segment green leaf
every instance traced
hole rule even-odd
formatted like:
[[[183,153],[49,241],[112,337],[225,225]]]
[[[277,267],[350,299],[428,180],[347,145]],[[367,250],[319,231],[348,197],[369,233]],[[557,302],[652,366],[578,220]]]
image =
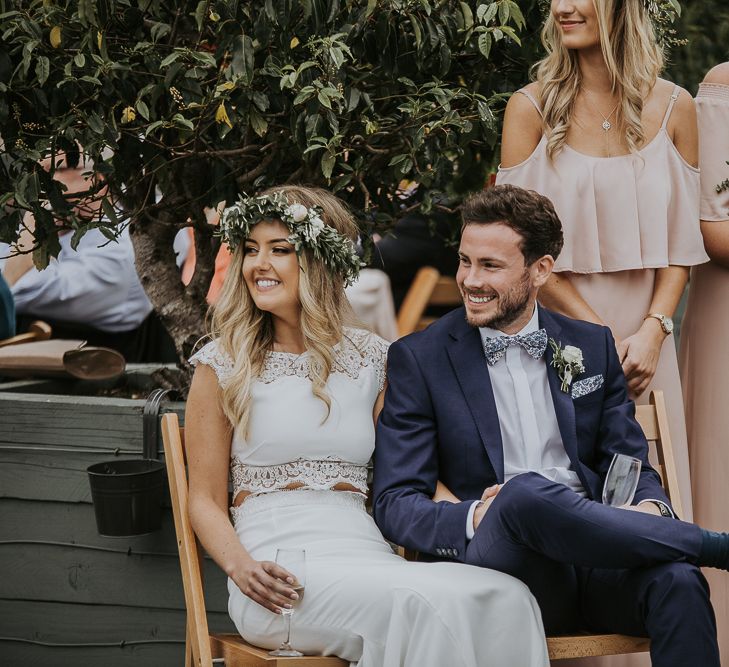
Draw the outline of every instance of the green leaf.
[[[332,110],[331,102],[329,98],[324,89],[319,91],[317,96],[320,103],[325,107]]]
[[[119,225],[119,221],[116,212],[114,208],[106,196],[101,201],[101,206],[105,215],[108,219],[115,227]],[[104,229],[102,226],[101,230],[103,234]],[[114,240],[116,240],[116,235],[114,235]]]
[[[174,62],[180,57],[181,53],[176,51],[175,51],[164,58],[160,63],[161,68],[167,67]]]
[[[251,126],[254,131],[259,137],[263,137],[267,134],[268,124],[267,120],[256,111],[255,108],[251,108],[249,114],[249,119]]]
[[[150,124],[147,128],[145,132],[145,137],[149,135],[152,132],[161,126],[164,125],[164,121],[155,121]]]
[[[304,86],[298,94],[294,99],[293,104],[296,105],[302,104],[312,97],[316,92],[314,86]]]
[[[96,112],[92,112],[86,116],[88,125],[93,132],[100,135],[104,133],[105,126],[100,116]]]
[[[327,153],[322,157],[320,165],[323,175],[328,179],[330,179],[336,162],[336,155],[329,153]]]
[[[171,122],[176,126],[182,129],[194,130],[193,122],[183,116],[179,113],[175,113],[171,119]]]
[[[42,85],[46,82],[49,76],[50,70],[50,62],[47,56],[40,56],[37,61],[36,66],[35,72],[38,79],[39,84]]]
[[[472,11],[469,5],[465,2],[461,1],[460,6],[464,21],[464,28],[467,32],[472,29],[474,24],[474,20]]]
[[[79,68],[83,68],[85,64],[85,57],[83,53],[79,52],[74,56],[73,63]]]
[[[478,47],[483,56],[488,59],[489,57],[492,44],[492,38],[490,32],[484,32],[479,35],[478,42]]]
[[[144,101],[140,100],[135,105],[138,112],[145,120],[149,121],[149,111],[148,107]]]

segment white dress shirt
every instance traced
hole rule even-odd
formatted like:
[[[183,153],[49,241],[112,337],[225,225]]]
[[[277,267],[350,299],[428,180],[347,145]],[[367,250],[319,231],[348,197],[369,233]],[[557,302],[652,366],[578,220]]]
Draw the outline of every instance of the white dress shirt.
[[[544,357],[537,359],[532,358],[521,345],[514,344],[506,348],[505,355],[492,366],[484,360],[484,365],[488,368],[500,425],[504,460],[504,482],[524,472],[536,472],[553,481],[564,484],[583,497],[587,495],[564,447],[557,420],[548,380],[548,368]],[[538,312],[535,306],[533,316],[524,328],[515,335],[531,333],[538,330]],[[467,519],[467,539],[473,538],[473,514],[479,502],[474,502],[471,507]],[[504,336],[503,332],[482,326],[479,330],[482,339]]]
[[[71,233],[61,234],[59,238],[61,249],[57,259],[52,259],[47,268],[41,271],[32,268],[11,287],[18,313],[71,322],[83,323],[103,331],[120,332],[137,328],[153,309],[137,276],[134,261],[134,251],[128,231],[124,230],[116,241],[110,241],[97,229],[91,229],[82,238],[76,250],[71,249]],[[7,252],[0,252],[0,256],[6,256]]]

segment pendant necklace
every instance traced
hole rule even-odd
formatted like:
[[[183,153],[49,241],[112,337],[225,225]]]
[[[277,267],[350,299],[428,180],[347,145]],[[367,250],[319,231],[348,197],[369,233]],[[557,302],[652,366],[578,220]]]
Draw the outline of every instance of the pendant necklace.
[[[606,151],[609,158],[610,155],[609,139],[608,132],[613,128],[610,119],[616,111],[619,105],[618,101],[608,115],[606,116],[598,109],[591,104],[589,99],[587,90],[583,89],[585,96],[585,101],[592,112],[597,112],[599,116],[603,119],[601,126],[605,134]]]

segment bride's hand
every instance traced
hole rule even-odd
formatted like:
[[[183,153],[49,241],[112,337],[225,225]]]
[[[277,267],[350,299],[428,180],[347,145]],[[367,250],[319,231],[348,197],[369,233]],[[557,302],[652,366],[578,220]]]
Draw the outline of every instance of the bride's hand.
[[[254,601],[275,613],[281,613],[281,608],[292,609],[292,601],[299,597],[292,587],[296,578],[289,572],[274,562],[268,561],[258,561],[251,559],[245,562],[238,573],[231,576],[242,592]]]

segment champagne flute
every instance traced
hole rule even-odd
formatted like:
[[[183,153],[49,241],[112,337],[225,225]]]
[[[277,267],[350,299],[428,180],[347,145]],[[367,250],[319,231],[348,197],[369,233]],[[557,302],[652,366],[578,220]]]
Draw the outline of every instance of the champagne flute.
[[[616,453],[613,458],[606,477],[603,489],[602,498],[603,504],[618,507],[629,506],[633,499],[639,479],[642,464],[639,459],[626,455]]]
[[[305,549],[277,549],[276,553],[275,562],[290,572],[295,577],[293,588],[298,595],[296,600],[289,600],[293,607],[289,608],[282,607],[281,612],[284,617],[286,637],[278,649],[269,652],[271,656],[288,657],[300,657],[305,654],[292,648],[290,644],[291,618],[294,612],[294,607],[302,601],[304,594],[306,579],[306,566]]]

